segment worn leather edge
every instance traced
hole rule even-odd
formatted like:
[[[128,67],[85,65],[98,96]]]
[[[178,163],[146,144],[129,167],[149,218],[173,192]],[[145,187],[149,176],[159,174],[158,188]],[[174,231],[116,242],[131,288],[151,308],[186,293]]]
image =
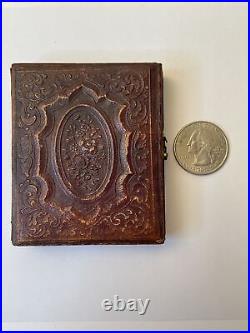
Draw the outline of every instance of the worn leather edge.
[[[15,145],[16,139],[15,141],[16,133],[15,129],[16,123],[16,115],[15,94],[15,71],[13,67],[12,67],[10,71],[11,73],[11,88],[12,110],[12,131],[11,129],[12,135],[12,188],[12,201],[11,222],[11,240],[13,245],[18,245],[18,244],[20,240],[18,240],[18,226],[19,224],[17,220],[17,207],[18,203],[17,203],[16,186],[16,177],[17,179],[16,170],[16,160],[17,162],[16,153],[16,143]],[[14,206],[13,203],[14,202],[16,203]]]
[[[154,136],[152,139],[153,163],[154,177],[154,183],[155,209],[155,218],[158,219],[159,235],[157,242],[160,243],[164,243],[166,234],[165,219],[165,197],[164,188],[165,190],[164,181],[164,170],[163,147],[163,128],[164,124],[163,115],[163,79],[162,64],[152,64],[151,69],[151,85],[158,88],[155,89],[156,93],[151,92],[152,100],[151,104],[152,112],[152,119],[155,119],[153,126],[152,135]]]

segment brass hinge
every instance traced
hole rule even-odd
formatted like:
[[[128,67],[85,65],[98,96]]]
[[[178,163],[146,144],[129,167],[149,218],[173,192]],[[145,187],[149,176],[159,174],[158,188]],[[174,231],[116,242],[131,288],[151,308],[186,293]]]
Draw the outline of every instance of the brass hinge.
[[[168,156],[167,144],[167,140],[165,136],[163,138],[163,156],[164,160],[167,160]]]

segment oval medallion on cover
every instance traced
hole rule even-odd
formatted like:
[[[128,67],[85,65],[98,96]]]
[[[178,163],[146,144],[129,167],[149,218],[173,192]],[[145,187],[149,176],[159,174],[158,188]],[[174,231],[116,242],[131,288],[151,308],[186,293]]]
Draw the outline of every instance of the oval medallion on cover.
[[[69,111],[61,122],[56,140],[56,154],[58,169],[64,184],[69,191],[85,200],[89,200],[94,199],[102,193],[109,182],[113,167],[114,155],[113,139],[108,124],[102,115],[92,106],[83,105],[76,107]]]

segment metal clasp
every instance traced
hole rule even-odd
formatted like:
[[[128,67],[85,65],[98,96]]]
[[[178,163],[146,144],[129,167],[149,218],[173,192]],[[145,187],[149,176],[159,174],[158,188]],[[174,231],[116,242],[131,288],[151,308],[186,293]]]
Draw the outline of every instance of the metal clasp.
[[[163,156],[164,160],[167,160],[168,156],[167,144],[167,140],[165,136],[163,138]]]

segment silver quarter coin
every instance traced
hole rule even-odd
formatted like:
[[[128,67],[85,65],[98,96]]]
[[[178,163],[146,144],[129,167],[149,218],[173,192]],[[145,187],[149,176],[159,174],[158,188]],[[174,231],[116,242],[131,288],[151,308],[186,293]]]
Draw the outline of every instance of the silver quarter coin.
[[[202,121],[197,121],[187,125],[180,130],[177,135],[174,142],[174,154],[177,161],[182,168],[191,173],[198,175],[204,175],[212,173],[218,170],[223,165],[227,158],[229,150],[229,146],[227,138],[223,131],[216,125],[210,122]]]

